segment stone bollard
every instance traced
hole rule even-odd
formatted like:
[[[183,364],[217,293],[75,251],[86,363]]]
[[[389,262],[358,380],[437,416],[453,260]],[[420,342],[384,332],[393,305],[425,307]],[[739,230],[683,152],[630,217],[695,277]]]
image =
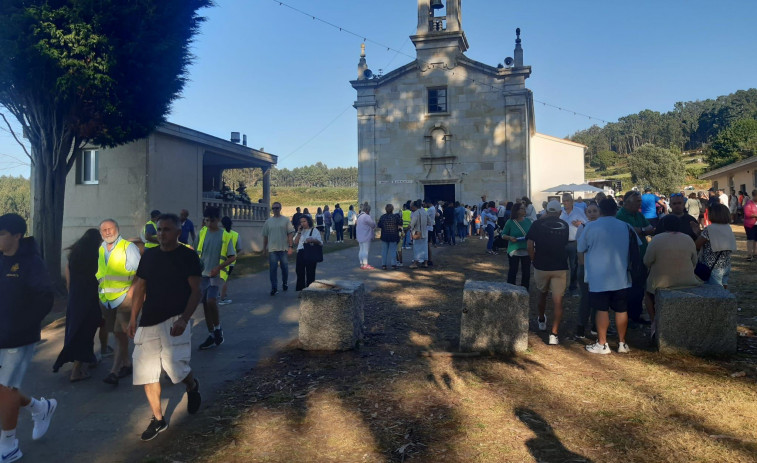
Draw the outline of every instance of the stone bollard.
[[[301,291],[299,329],[299,339],[303,350],[323,350],[340,351],[353,349],[362,338],[364,317],[364,300],[365,290],[362,282],[348,281],[316,280],[307,288]]]
[[[524,351],[528,348],[528,334],[529,294],[525,288],[501,282],[476,281],[467,280],[464,287],[462,321],[461,319],[460,352],[472,351],[511,354]]]
[[[677,352],[687,352],[697,355],[711,355],[734,354],[737,349],[737,305],[735,296],[720,286],[705,284],[697,287],[677,289],[660,289],[656,291],[655,302],[657,343],[660,352],[670,353]]]

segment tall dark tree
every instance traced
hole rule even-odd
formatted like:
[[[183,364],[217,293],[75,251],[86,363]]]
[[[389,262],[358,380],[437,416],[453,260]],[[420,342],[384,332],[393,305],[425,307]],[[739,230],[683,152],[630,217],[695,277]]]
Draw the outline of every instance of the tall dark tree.
[[[82,147],[88,143],[99,146],[111,147],[145,137],[161,123],[184,86],[192,58],[189,47],[203,20],[197,11],[212,4],[212,0],[0,0],[0,103],[18,120],[31,146],[34,234],[40,242],[43,256],[52,275],[59,278],[65,181]]]

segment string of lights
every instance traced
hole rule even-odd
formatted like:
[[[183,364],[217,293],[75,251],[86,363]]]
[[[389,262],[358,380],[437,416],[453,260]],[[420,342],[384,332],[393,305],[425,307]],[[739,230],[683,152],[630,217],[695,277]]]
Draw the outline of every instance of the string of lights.
[[[313,20],[318,21],[337,30],[361,39],[365,43],[371,43],[386,49],[395,53],[395,57],[398,55],[402,55],[412,59],[417,59],[416,57],[392,47],[371,39],[365,35],[357,33],[348,29],[323,19],[313,14],[302,10],[279,0],[272,0],[273,2],[290,9]],[[595,120],[604,123],[610,123],[601,118],[583,113],[546,102],[534,99],[534,101],[548,107],[572,114],[576,116],[586,117],[590,120]],[[480,86],[488,87],[494,91],[502,92],[505,88],[466,77],[464,79]],[[442,69],[452,74],[450,75],[455,75],[454,69]]]
[[[289,153],[278,160],[278,162],[281,162],[294,154],[307,145],[324,132],[332,125],[348,110],[353,106],[349,105],[338,115],[329,122],[319,131],[306,141],[295,149]]]

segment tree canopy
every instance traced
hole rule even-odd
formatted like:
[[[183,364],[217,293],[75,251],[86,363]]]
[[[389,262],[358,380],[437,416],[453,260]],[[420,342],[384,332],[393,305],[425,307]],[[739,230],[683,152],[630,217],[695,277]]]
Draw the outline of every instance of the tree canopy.
[[[18,214],[28,221],[31,213],[30,188],[30,181],[24,177],[0,176],[0,214],[13,213]]]
[[[643,187],[651,187],[653,190],[668,194],[677,191],[685,181],[685,165],[680,156],[667,149],[650,144],[644,144],[632,153],[628,160],[633,183]]]
[[[740,119],[731,124],[731,125],[717,134],[711,144],[707,152],[707,160],[712,168],[717,168],[752,156],[757,155],[757,120],[753,119]]]
[[[587,162],[596,166],[595,158],[601,151],[613,151],[622,156],[632,153],[645,144],[650,143],[678,152],[703,148],[709,143],[722,131],[740,119],[757,119],[757,89],[738,90],[732,94],[702,101],[679,102],[675,103],[673,110],[665,113],[650,110],[646,110],[619,118],[618,122],[606,124],[604,127],[594,126],[576,133],[569,137],[573,141],[588,145]]]
[[[187,70],[192,58],[189,46],[203,19],[197,13],[199,9],[210,6],[211,0],[25,0],[0,0],[0,103],[18,120],[31,145],[34,233],[41,243],[42,253],[52,274],[59,277],[63,205],[66,177],[85,143],[110,147],[145,137],[164,120],[172,102],[178,97],[187,79]]]

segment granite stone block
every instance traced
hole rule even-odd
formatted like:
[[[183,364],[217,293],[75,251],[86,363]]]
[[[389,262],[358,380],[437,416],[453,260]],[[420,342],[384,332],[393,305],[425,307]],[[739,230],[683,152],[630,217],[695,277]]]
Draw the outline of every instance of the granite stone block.
[[[488,352],[504,354],[511,354],[524,351],[528,348],[528,329],[529,295],[525,288],[501,282],[477,281],[467,280],[464,289],[460,341],[460,352]]]
[[[353,349],[362,338],[364,318],[364,302],[365,290],[362,282],[342,280],[316,280],[307,288],[301,291],[300,302],[299,338],[303,350],[321,350],[340,351]]]
[[[660,352],[670,353],[675,352],[687,352],[697,355],[724,355],[737,353],[737,304],[735,296],[720,286],[706,284],[696,287],[677,289],[660,289],[656,291],[655,301],[657,342]]]

